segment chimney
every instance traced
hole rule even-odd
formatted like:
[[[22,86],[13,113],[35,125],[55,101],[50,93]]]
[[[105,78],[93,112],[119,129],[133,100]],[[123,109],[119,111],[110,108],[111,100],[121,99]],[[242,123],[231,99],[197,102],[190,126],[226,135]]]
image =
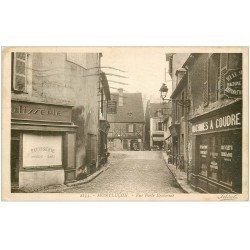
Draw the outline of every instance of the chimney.
[[[124,89],[120,88],[118,89],[119,97],[118,103],[120,103],[117,105],[122,106],[123,106],[123,90]]]

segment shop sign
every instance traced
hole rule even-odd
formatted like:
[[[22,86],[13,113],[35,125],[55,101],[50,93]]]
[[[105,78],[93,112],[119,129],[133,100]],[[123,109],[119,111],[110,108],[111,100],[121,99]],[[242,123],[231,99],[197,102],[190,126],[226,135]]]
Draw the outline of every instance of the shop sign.
[[[31,103],[27,102],[12,101],[11,106],[11,118],[13,119],[28,120],[39,121],[60,122],[71,122],[71,107],[67,106],[52,105],[46,104]]]
[[[41,135],[27,134],[23,134],[23,168],[32,167],[57,166],[61,166],[62,164],[62,136],[58,135]]]
[[[109,102],[108,100],[107,107],[107,113],[110,114],[116,114],[117,112],[117,105],[116,101],[110,100]]]
[[[230,162],[232,161],[233,153],[233,145],[221,145],[221,156],[224,161]]]
[[[229,98],[237,98],[242,97],[242,70],[240,69],[231,69],[227,71],[225,75],[225,83],[224,94]]]
[[[226,129],[237,128],[241,128],[242,122],[242,117],[241,112],[231,112],[223,115],[218,115],[213,117],[209,119],[205,119],[201,122],[198,122],[192,125],[192,132],[195,134],[200,134],[208,132],[214,132]]]
[[[202,158],[206,158],[207,156],[208,150],[207,152],[208,148],[208,145],[200,145],[200,154]]]

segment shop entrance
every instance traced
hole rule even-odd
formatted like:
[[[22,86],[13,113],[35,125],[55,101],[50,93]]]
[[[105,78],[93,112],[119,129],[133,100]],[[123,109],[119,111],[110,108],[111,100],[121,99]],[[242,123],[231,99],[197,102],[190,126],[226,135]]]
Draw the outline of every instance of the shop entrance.
[[[14,187],[18,187],[19,183],[19,143],[20,145],[19,135],[18,135],[11,137],[11,186]]]
[[[138,140],[131,140],[130,145],[130,150],[133,151],[138,151],[139,149],[139,147]]]

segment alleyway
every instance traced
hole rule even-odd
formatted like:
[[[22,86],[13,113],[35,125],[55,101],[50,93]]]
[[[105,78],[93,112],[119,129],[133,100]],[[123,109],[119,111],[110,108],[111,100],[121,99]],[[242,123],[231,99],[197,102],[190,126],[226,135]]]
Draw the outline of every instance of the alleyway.
[[[162,158],[161,152],[153,151],[122,151],[118,152],[112,152],[109,161],[109,168],[89,183],[67,189],[63,191],[75,193],[82,192],[88,193],[117,192],[141,192],[164,193],[182,193],[182,190],[178,186]]]

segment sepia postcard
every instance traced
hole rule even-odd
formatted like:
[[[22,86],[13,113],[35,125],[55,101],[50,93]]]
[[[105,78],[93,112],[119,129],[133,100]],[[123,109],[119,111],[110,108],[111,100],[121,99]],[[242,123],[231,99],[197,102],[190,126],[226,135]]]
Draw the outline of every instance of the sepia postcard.
[[[3,47],[2,55],[2,200],[9,201],[62,201],[247,201],[249,197],[248,132],[248,47]]]

